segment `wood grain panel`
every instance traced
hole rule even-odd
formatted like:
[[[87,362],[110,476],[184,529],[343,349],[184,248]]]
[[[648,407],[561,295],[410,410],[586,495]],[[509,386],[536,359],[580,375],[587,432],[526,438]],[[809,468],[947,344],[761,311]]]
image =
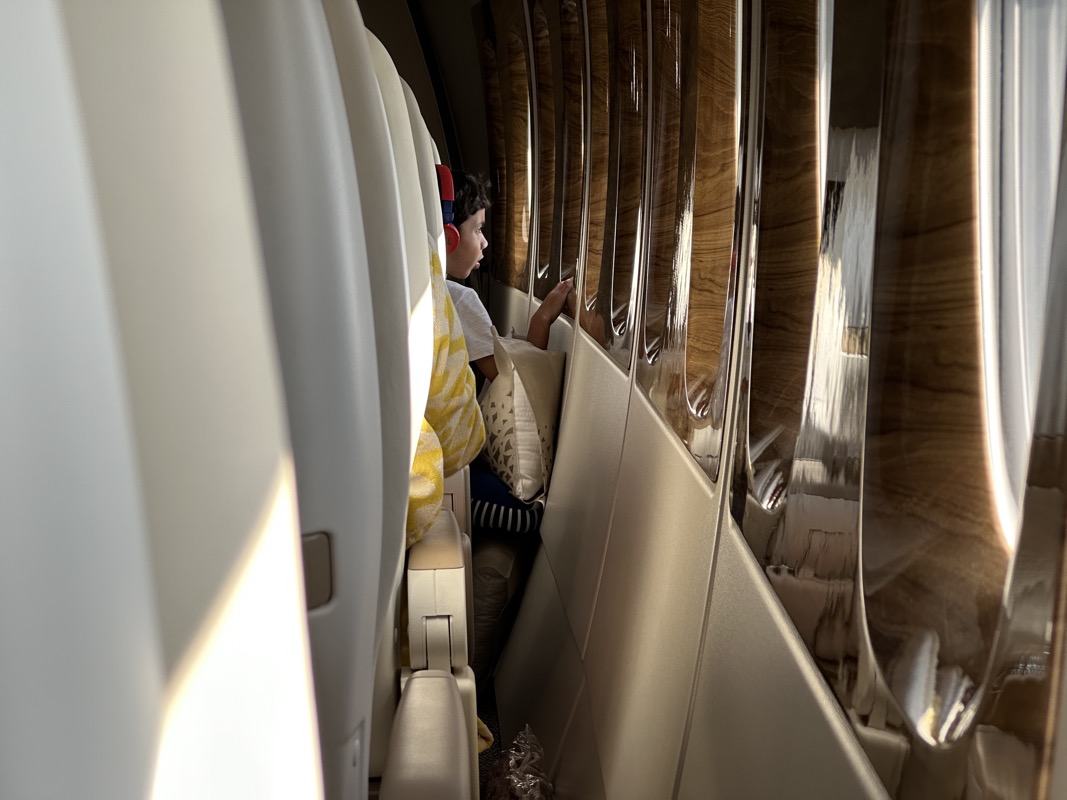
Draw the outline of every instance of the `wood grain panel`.
[[[643,356],[651,362],[657,360],[667,334],[668,307],[677,278],[677,258],[689,258],[679,249],[687,244],[681,238],[684,233],[683,220],[688,210],[680,193],[679,171],[682,167],[679,158],[681,142],[683,41],[688,53],[694,44],[692,35],[683,34],[682,6],[670,0],[654,0],[652,4],[652,90],[650,102],[652,117],[652,174],[648,202],[649,234],[645,286]],[[667,347],[680,348],[682,342],[668,342]],[[685,169],[687,182],[692,180],[692,169]],[[687,154],[691,162],[692,149]]]
[[[556,97],[550,29],[544,0],[534,0],[530,7],[530,19],[533,43],[533,79],[537,110],[536,118],[537,128],[536,144],[537,156],[535,163],[537,186],[537,229],[535,270],[533,287],[536,296],[542,299],[559,280],[558,259],[553,259],[555,217],[554,206],[556,190],[557,157],[556,138]]]
[[[640,249],[642,214],[646,101],[646,48],[644,6],[643,0],[615,0],[608,9],[611,50],[611,104],[612,120],[609,155],[608,223],[605,229],[605,259],[610,252],[611,279],[610,308],[599,310],[605,312],[616,337],[631,332],[633,310],[630,306]]]
[[[531,214],[530,170],[531,166],[530,97],[530,55],[528,51],[525,12],[522,0],[494,0],[492,8],[495,25],[504,133],[507,181],[506,185],[504,254],[500,265],[504,268],[497,278],[508,285],[525,292],[530,287],[529,256]]]
[[[585,0],[585,16],[589,42],[590,73],[589,78],[589,169],[586,231],[582,298],[584,311],[592,311],[596,307],[604,258],[605,226],[607,210],[609,163],[610,95],[609,93],[610,49],[608,31],[607,0]],[[594,315],[582,313],[582,323],[585,328]]]
[[[749,409],[749,437],[754,440],[780,424],[784,428],[769,449],[767,457],[793,458],[802,412],[819,253],[818,70],[818,0],[763,0],[763,17],[765,37],[764,119],[759,232],[756,273]]]
[[[489,243],[491,273],[502,280],[506,269],[503,265],[505,257],[507,233],[506,220],[507,192],[506,147],[499,69],[497,61],[495,42],[492,38],[485,37],[480,50],[483,81],[483,90],[488,128],[489,158],[493,205],[487,213],[491,235]]]
[[[557,119],[561,129],[557,131],[558,148],[562,148],[562,165],[557,183],[556,214],[559,230],[558,238],[560,279],[573,277],[577,273],[581,244],[581,224],[584,199],[584,185],[586,161],[585,146],[586,58],[582,11],[577,0],[560,0],[558,7],[559,59],[561,80],[557,82]]]
[[[720,359],[730,280],[738,194],[736,182],[739,146],[737,125],[738,71],[736,4],[727,0],[711,2],[656,0],[652,4],[652,171],[648,209],[648,247],[645,284],[645,310],[639,378],[678,435],[708,471],[717,470],[718,446],[706,428],[720,428],[726,395],[713,391],[720,374]]]
[[[693,190],[692,254],[686,351],[686,381],[691,394],[718,374],[727,296],[731,272],[737,193],[738,123],[737,5],[729,0],[691,1],[691,17],[696,29],[694,75],[692,80],[684,80],[685,86],[696,92],[694,134],[695,180]]]
[[[926,629],[940,638],[940,662],[961,666],[972,679],[980,681],[995,629],[1008,558],[992,505],[984,412],[978,258],[976,102],[976,23],[973,3],[968,0],[897,0],[890,4],[892,24],[888,40],[873,295],[870,374],[864,487],[863,552],[867,618],[876,652],[885,669],[899,652],[902,640]]]

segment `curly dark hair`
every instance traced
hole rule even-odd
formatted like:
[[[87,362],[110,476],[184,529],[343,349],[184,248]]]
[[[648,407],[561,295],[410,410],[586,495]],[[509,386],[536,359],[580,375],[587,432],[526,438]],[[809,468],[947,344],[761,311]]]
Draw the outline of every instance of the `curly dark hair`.
[[[490,191],[491,186],[488,180],[460,170],[452,170],[454,188],[453,223],[457,228],[470,217],[483,209],[487,209],[491,206]]]

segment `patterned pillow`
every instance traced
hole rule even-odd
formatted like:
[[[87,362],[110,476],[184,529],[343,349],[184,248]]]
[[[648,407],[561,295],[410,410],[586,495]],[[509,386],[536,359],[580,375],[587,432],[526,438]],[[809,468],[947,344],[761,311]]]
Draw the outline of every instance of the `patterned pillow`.
[[[495,360],[499,375],[487,388],[481,402],[487,435],[484,453],[489,464],[515,497],[527,502],[546,490],[551,473],[559,414],[565,354],[561,352],[543,351],[524,340],[499,337],[494,329]]]

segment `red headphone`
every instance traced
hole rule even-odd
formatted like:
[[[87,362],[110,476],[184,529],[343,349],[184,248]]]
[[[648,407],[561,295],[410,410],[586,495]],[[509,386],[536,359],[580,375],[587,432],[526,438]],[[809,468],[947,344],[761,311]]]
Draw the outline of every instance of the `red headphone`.
[[[438,176],[441,198],[446,246],[446,251],[449,255],[456,250],[460,243],[460,232],[453,223],[454,184],[451,171],[448,166],[437,164],[436,168]]]

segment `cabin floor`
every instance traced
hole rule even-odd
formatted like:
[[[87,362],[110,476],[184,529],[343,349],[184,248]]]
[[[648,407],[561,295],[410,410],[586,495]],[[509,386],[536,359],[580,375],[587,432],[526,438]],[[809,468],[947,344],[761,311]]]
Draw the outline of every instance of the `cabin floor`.
[[[489,729],[493,736],[493,744],[486,750],[479,754],[479,769],[480,797],[485,798],[487,779],[493,766],[500,758],[503,752],[501,741],[501,733],[494,686],[491,684],[479,693],[478,704],[478,713],[480,718]]]

